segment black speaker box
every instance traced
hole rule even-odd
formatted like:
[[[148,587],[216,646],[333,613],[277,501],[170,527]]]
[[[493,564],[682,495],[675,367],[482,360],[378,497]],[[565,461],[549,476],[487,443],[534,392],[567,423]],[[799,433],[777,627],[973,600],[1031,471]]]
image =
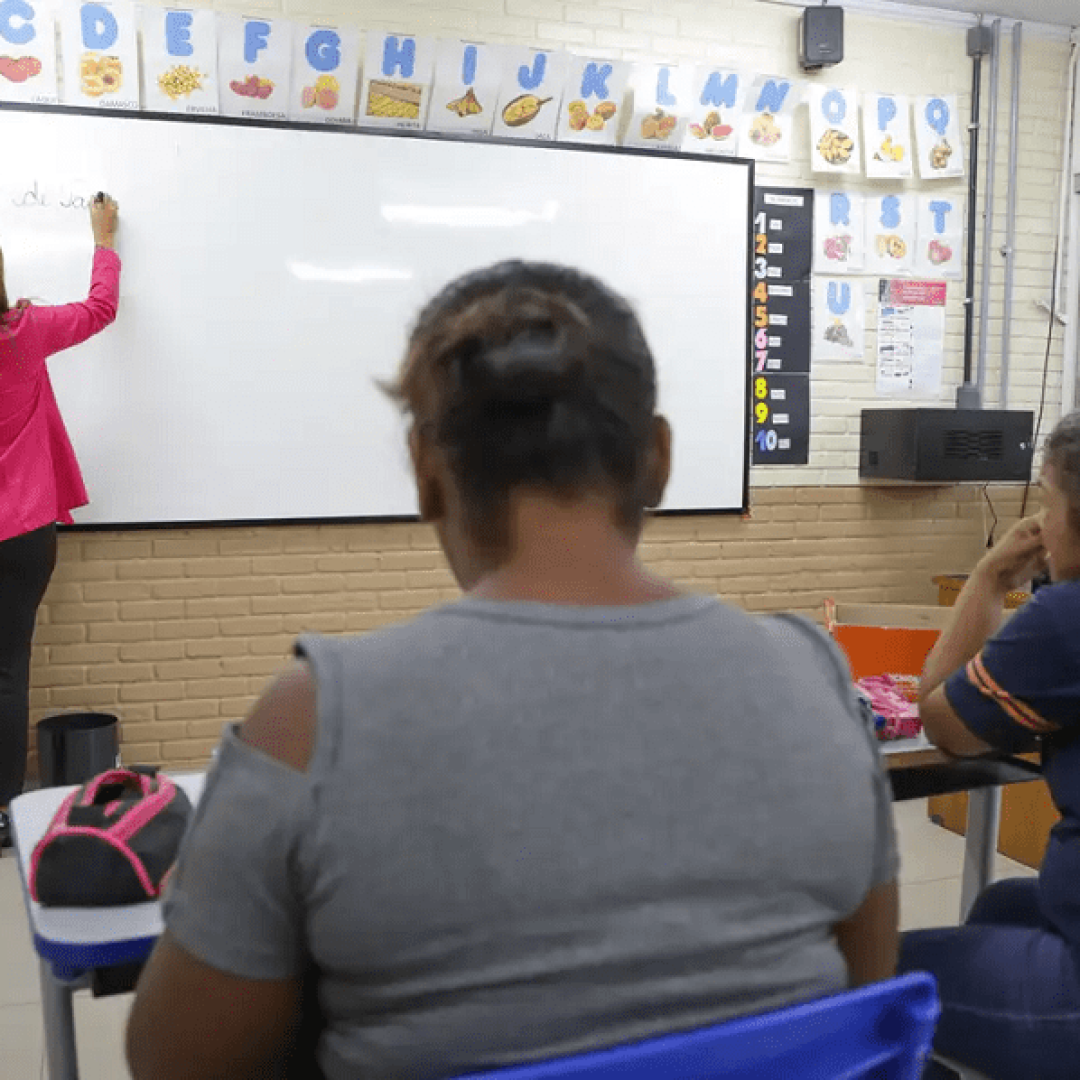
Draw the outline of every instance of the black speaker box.
[[[800,64],[804,70],[815,70],[840,63],[844,57],[844,8],[826,4],[822,6],[805,8],[800,25]]]
[[[968,410],[917,408],[862,409],[859,472],[861,480],[877,483],[903,483],[1024,482],[1030,479],[1033,455],[1034,414],[1026,410]]]

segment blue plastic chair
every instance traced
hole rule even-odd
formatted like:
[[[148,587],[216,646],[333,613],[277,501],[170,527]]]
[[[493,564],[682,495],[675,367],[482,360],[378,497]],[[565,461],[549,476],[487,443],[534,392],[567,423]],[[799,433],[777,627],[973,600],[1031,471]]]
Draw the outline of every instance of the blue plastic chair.
[[[918,1080],[930,1051],[939,1008],[935,979],[926,973],[916,973],[823,999],[733,1021],[694,1032],[665,1036],[631,1045],[460,1078],[460,1080],[614,1080]]]

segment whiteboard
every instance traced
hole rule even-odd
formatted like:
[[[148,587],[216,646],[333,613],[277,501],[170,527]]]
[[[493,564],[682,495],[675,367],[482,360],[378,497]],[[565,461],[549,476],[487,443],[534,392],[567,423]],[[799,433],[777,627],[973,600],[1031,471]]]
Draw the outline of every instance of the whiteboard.
[[[51,304],[84,298],[93,255],[85,199],[101,188],[120,200],[122,273],[120,318],[100,336],[49,361],[54,385],[86,478],[92,504],[76,513],[79,525],[128,525],[398,518],[417,514],[401,416],[374,383],[396,372],[415,313],[443,284],[466,271],[512,257],[563,262],[596,274],[635,303],[658,364],[661,409],[674,427],[674,466],[664,510],[743,510],[748,476],[748,273],[753,164],[708,158],[156,116],[119,117],[49,108],[0,108],[0,234],[11,295]]]

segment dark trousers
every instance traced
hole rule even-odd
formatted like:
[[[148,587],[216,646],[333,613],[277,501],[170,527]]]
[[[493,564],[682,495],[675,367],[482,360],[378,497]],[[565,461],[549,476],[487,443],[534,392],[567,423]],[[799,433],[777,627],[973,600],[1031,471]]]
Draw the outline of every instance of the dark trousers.
[[[55,524],[0,542],[0,807],[6,807],[12,798],[21,793],[25,779],[28,742],[30,657],[37,612],[55,567],[57,554],[57,534]]]
[[[996,1080],[1075,1080],[1080,1074],[1080,952],[1056,932],[1040,911],[1037,879],[1008,879],[990,886],[977,900],[964,927],[912,931],[902,936],[900,972],[929,971],[937,977],[942,1010],[934,1041],[935,1050]],[[934,1064],[923,1074],[926,1080],[953,1075]]]

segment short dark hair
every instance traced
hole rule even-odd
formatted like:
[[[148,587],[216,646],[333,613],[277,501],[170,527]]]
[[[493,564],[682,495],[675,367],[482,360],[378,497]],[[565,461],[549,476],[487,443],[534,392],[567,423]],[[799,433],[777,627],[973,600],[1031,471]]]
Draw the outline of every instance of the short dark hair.
[[[1047,449],[1047,463],[1054,468],[1056,481],[1066,495],[1073,525],[1080,532],[1080,411],[1073,411],[1060,420],[1049,437]]]
[[[657,396],[655,365],[639,321],[628,302],[591,275],[559,265],[509,260],[465,275],[446,286],[419,313],[397,381],[385,388],[412,418],[422,437],[431,437],[442,448],[474,522],[489,537],[503,533],[509,492],[522,486],[544,489],[563,497],[598,488],[614,492],[621,525],[639,527],[648,498],[645,475],[654,433]]]

